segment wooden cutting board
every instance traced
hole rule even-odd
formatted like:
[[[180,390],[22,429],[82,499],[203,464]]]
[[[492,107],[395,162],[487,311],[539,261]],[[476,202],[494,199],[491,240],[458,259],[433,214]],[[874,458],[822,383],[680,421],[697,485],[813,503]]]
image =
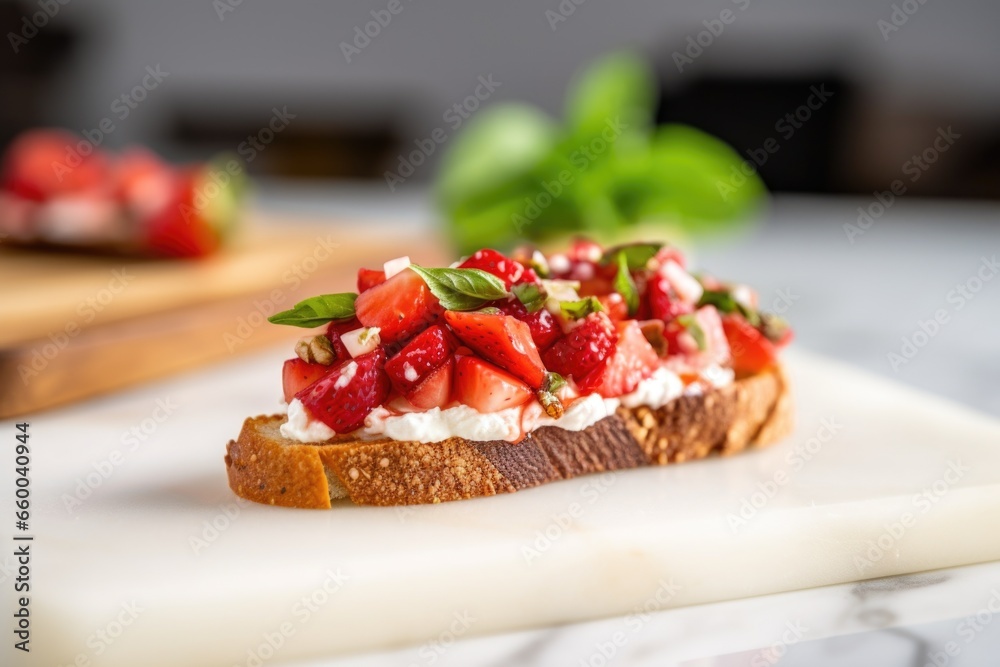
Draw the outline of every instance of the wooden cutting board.
[[[385,259],[407,254],[426,262],[439,262],[444,254],[430,242],[398,233],[378,235],[373,228],[321,220],[288,219],[276,220],[250,214],[246,231],[233,245],[215,257],[196,261],[147,261],[117,257],[0,248],[0,408],[0,418],[20,415],[101,393],[254,349],[277,340],[295,338],[302,331],[267,324],[266,317],[314,294],[353,290],[358,266],[380,266]]]

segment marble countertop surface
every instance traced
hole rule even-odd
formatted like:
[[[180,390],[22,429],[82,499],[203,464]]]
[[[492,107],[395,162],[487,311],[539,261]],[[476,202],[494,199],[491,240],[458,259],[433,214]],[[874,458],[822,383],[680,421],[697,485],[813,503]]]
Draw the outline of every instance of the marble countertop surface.
[[[759,289],[762,303],[783,312],[795,325],[798,345],[990,414],[1000,413],[1000,205],[901,199],[869,225],[859,209],[877,211],[876,199],[776,197],[759,225],[735,238],[698,245],[694,265],[746,281]],[[984,564],[656,612],[638,626],[620,618],[486,637],[442,636],[439,642],[387,652],[305,663],[301,667],[375,667],[435,665],[604,666],[676,665],[711,667],[782,665],[820,667],[835,665],[899,667],[1000,665],[1000,596],[1000,561]],[[325,192],[276,186],[262,188],[261,205],[272,210],[335,215],[346,219],[369,219],[390,228],[432,230],[433,212],[426,191],[406,188],[387,197],[381,187],[349,187]]]
[[[776,199],[757,227],[729,240],[698,245],[693,264],[722,277],[735,277],[758,288],[763,306],[783,313],[796,327],[798,345],[995,416],[1000,412],[1000,205],[900,200],[865,229],[857,228],[858,210],[877,200],[783,197]],[[838,665],[894,667],[1000,665],[1000,567],[1000,561],[976,565],[655,612],[638,618],[618,618],[470,639],[446,630],[435,642],[383,652],[295,664],[300,667],[525,666],[685,665],[689,666]],[[320,189],[265,182],[259,187],[257,205],[269,212],[320,215],[338,219],[345,234],[360,221],[386,230],[431,231],[434,219],[427,191],[407,187],[389,195],[383,186],[344,185]],[[128,392],[103,402],[128,401]],[[227,373],[225,364],[211,373]]]

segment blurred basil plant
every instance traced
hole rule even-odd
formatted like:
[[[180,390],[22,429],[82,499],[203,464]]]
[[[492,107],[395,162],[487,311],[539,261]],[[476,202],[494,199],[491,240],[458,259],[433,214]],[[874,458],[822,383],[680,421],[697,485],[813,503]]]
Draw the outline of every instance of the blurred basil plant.
[[[628,237],[726,231],[744,221],[761,200],[766,190],[754,171],[746,170],[738,154],[723,142],[692,127],[674,124],[655,126],[656,83],[652,70],[642,59],[627,53],[604,57],[582,72],[569,88],[563,124],[533,106],[505,102],[490,106],[471,119],[444,156],[437,184],[437,199],[447,220],[452,241],[462,253],[483,247],[508,248],[526,239],[539,242],[580,233],[608,242]]]

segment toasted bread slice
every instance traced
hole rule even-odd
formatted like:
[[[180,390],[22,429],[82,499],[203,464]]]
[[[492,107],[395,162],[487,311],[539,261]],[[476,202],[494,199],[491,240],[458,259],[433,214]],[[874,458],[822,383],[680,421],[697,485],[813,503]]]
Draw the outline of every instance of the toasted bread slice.
[[[384,506],[435,503],[510,492],[591,473],[681,462],[717,454],[729,455],[750,447],[772,444],[789,433],[792,425],[791,397],[784,373],[778,367],[698,395],[685,395],[660,408],[619,408],[618,412],[579,432],[552,427],[541,427],[516,444],[503,441],[479,442],[456,438],[434,443],[340,438],[321,443],[300,443],[283,437],[279,431],[284,415],[248,417],[237,440],[228,442],[225,459],[230,487],[239,496],[259,503],[302,508],[330,508],[333,500],[348,499],[357,504]]]

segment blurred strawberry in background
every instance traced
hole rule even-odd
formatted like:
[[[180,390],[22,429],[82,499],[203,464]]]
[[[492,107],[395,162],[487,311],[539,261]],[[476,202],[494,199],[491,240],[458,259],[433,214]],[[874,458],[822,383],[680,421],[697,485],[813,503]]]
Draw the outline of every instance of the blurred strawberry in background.
[[[102,150],[66,131],[53,129],[37,129],[22,134],[9,147],[0,170],[0,232],[16,245],[73,248],[155,257],[204,257],[218,250],[236,229],[245,181],[240,163],[232,159],[182,166],[170,165],[148,149],[133,146],[116,155]]]

